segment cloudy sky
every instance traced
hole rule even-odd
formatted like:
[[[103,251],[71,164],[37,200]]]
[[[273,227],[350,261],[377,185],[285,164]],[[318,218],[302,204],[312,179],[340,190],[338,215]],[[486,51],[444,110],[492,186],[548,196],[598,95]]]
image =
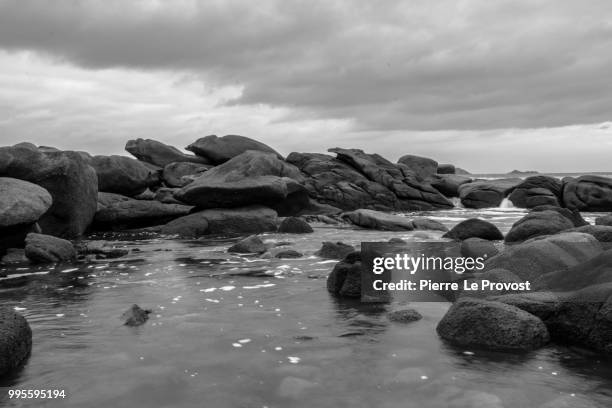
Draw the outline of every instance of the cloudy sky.
[[[324,151],[329,147],[356,147],[394,159],[404,154],[426,155],[477,172],[534,169],[544,171],[612,171],[612,3],[608,0],[405,0],[366,1],[216,0],[133,1],[121,0],[0,0],[0,142],[7,145],[23,141],[102,154],[121,153],[126,140],[139,137],[156,139],[182,147],[207,134],[241,134],[259,139],[286,154],[292,151]]]

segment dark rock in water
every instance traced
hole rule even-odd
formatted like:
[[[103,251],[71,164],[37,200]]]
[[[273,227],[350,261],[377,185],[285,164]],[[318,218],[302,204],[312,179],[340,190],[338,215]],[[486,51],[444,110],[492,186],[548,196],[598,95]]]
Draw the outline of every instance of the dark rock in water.
[[[176,188],[160,187],[162,188],[157,189],[155,193],[155,200],[165,204],[185,204],[174,198],[174,194],[180,189]]]
[[[93,227],[98,230],[119,230],[133,228],[138,228],[163,224],[175,219],[189,214],[193,207],[179,204],[166,204],[152,200],[137,200],[111,193],[99,193],[99,205],[94,220]]]
[[[447,231],[447,228],[442,224],[436,221],[422,217],[412,219],[405,217],[367,209],[361,209],[342,214],[342,218],[348,220],[352,223],[361,227],[371,229],[391,231],[411,231],[416,229],[421,230],[430,230]]]
[[[457,240],[464,240],[470,238],[479,238],[489,240],[503,240],[503,235],[495,225],[487,221],[476,218],[471,218],[461,222],[455,226],[442,237]]]
[[[505,237],[505,242],[510,243],[522,242],[534,237],[555,234],[573,228],[574,224],[567,218],[555,211],[543,211],[531,212],[518,221],[514,223],[512,227]]]
[[[276,258],[282,259],[291,258],[300,258],[304,255],[303,254],[297,251],[289,249],[285,250],[283,250],[278,252],[273,256]]]
[[[0,377],[8,374],[21,367],[31,353],[32,345],[32,333],[29,325],[25,318],[6,307],[0,308]]]
[[[283,157],[272,148],[262,143],[244,136],[234,135],[227,135],[219,138],[215,135],[211,135],[199,139],[185,148],[199,156],[207,159],[214,164],[220,164],[225,162],[250,150],[268,153],[273,153],[278,159],[283,160]]]
[[[597,225],[612,226],[612,214],[608,214],[608,215],[597,217],[595,220],[595,224]]]
[[[477,208],[498,207],[506,196],[518,185],[523,181],[517,178],[511,179],[504,179],[480,181],[476,181],[464,184],[459,187],[459,196],[463,205],[468,208]]]
[[[509,198],[516,207],[527,208],[531,208],[543,205],[551,205],[559,207],[562,199],[562,181],[556,178],[547,176],[533,176],[527,178],[517,186],[515,190],[510,194]]]
[[[66,238],[76,238],[83,234],[91,222],[96,210],[96,199],[98,188],[96,173],[78,152],[64,151],[42,153],[36,147],[14,146],[0,148],[0,175],[28,181],[44,188],[50,193],[53,201],[50,208],[38,222],[44,232],[48,234]]]
[[[414,309],[405,309],[401,310],[391,311],[387,316],[390,321],[401,323],[408,323],[420,320],[422,319],[422,315],[418,311]]]
[[[563,202],[565,207],[582,211],[612,211],[612,179],[606,177],[596,176],[587,176],[575,178],[568,177],[563,179]]]
[[[314,232],[312,228],[306,221],[301,218],[295,217],[286,217],[281,223],[278,230],[279,233],[310,233]]]
[[[315,253],[315,255],[323,258],[330,259],[342,259],[356,250],[352,245],[345,244],[341,242],[326,242],[328,241],[322,243],[322,248]]]
[[[22,180],[5,177],[0,177],[0,231],[4,228],[16,225],[25,224],[33,224],[52,206],[52,198],[48,191],[38,185]]]
[[[518,308],[504,303],[466,297],[454,303],[439,323],[436,330],[442,338],[452,344],[463,347],[472,347],[492,350],[525,351],[533,350],[543,346],[551,339],[544,323],[537,317]]]
[[[462,241],[460,251],[462,256],[476,258],[480,257],[489,258],[498,254],[500,250],[491,241],[480,238],[469,238]]]
[[[361,297],[361,274],[362,270],[361,263],[361,252],[352,252],[346,256],[343,260],[336,265],[330,274],[327,279],[327,287],[328,291],[337,296],[344,297]]]
[[[178,200],[202,208],[232,208],[250,205],[265,205],[275,209],[281,215],[290,215],[295,214],[309,205],[308,193],[302,184],[304,180],[302,175],[296,167],[281,160],[275,154],[255,151],[248,151],[204,173],[194,181],[181,189],[174,195]]]
[[[585,261],[597,255],[603,251],[601,243],[592,236],[588,234],[572,232],[565,232],[560,234],[534,239],[518,244],[506,247],[504,251],[486,261],[485,266],[487,270],[498,268],[509,270],[522,279],[532,281],[546,273],[566,268]]]
[[[25,255],[32,263],[56,263],[70,261],[76,258],[76,250],[71,242],[57,237],[34,233],[29,233],[26,238]]]
[[[438,163],[434,160],[429,158],[411,155],[405,155],[399,158],[398,163],[402,164],[415,173],[417,177],[421,179],[425,179],[428,177],[437,173]]]
[[[579,211],[575,210],[571,210],[566,208],[562,208],[557,206],[545,205],[541,205],[531,209],[531,212],[546,211],[555,211],[568,219],[573,223],[575,227],[585,226],[590,224],[584,220],[581,215]]]
[[[464,184],[472,182],[472,178],[460,175],[448,174],[435,174],[426,179],[427,183],[428,182],[435,188],[447,197],[459,197],[459,187]]]
[[[98,155],[91,158],[91,166],[95,169],[98,179],[98,187],[100,192],[115,193],[133,197],[145,191],[148,187],[152,187],[159,184],[159,173],[151,169],[141,162],[128,157],[115,155],[109,156]]]
[[[161,228],[161,233],[169,235],[178,235],[182,237],[189,238],[197,237],[210,234],[228,234],[257,233],[268,232],[277,230],[277,215],[275,211],[266,207],[256,206],[230,209],[211,209],[198,212],[182,217],[170,222]]]
[[[612,249],[609,249],[585,261],[572,266],[548,273],[541,276],[533,282],[534,289],[539,290],[570,291],[583,288],[592,285],[606,283],[612,283]]]
[[[170,187],[183,187],[188,184],[189,184],[203,173],[213,167],[211,166],[198,163],[184,162],[174,162],[168,164],[163,168],[162,177],[165,184]],[[184,176],[194,176],[194,178],[190,179]]]
[[[266,252],[267,248],[261,239],[258,236],[254,235],[243,239],[239,241],[233,245],[228,249],[228,252],[235,253],[258,253],[260,254]]]
[[[190,155],[183,153],[174,147],[151,139],[145,139],[139,138],[134,140],[130,140],[126,143],[125,150],[141,161],[149,163],[159,167],[163,167],[174,162],[187,162],[205,164],[209,164],[209,161],[201,157]]]
[[[607,243],[612,242],[612,226],[596,225],[587,225],[585,226],[578,227],[567,230],[567,232],[575,232],[586,233],[591,235],[597,239],[598,241]]]
[[[437,173],[440,174],[455,174],[456,170],[454,165],[450,164],[439,164],[437,169]]]
[[[149,319],[149,315],[153,311],[149,310],[141,309],[138,305],[134,304],[126,311],[122,314],[121,319],[124,320],[124,325],[134,327],[139,326],[145,323]]]
[[[9,265],[12,264],[25,264],[30,262],[25,255],[25,250],[20,248],[10,248],[6,251],[6,255],[4,255],[0,261],[1,264]]]

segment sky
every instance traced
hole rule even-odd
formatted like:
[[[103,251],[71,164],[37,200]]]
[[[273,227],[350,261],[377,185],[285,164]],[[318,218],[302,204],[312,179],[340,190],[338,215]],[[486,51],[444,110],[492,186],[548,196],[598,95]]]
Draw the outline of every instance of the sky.
[[[331,147],[359,148],[395,160],[405,154],[423,155],[476,172],[502,172],[514,169],[548,171],[612,171],[612,3],[607,0],[560,1],[556,0],[320,0],[299,1],[287,0],[132,1],[124,0],[0,0],[0,144],[7,145],[25,141],[64,149],[85,150],[95,154],[124,154],[125,141],[139,137],[156,139],[182,148],[203,135],[241,134],[261,141],[282,152],[324,152]]]

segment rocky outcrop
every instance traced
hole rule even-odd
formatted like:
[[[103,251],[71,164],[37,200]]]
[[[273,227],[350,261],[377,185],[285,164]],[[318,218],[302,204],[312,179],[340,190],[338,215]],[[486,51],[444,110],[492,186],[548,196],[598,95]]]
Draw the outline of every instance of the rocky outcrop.
[[[206,171],[213,167],[212,166],[189,162],[173,162],[168,164],[163,168],[162,179],[167,187],[182,187],[190,183]],[[191,176],[193,177],[186,177]]]
[[[197,156],[205,158],[214,164],[220,164],[225,162],[250,150],[268,153],[273,153],[278,159],[283,160],[283,157],[272,148],[262,143],[244,136],[234,135],[227,135],[219,138],[215,135],[211,135],[199,139],[193,143],[189,145],[186,149],[196,154]]]
[[[321,249],[315,252],[315,255],[323,258],[330,259],[342,259],[351,253],[355,251],[355,248],[351,245],[346,244],[341,242],[333,242],[325,241],[322,245]]]
[[[189,214],[193,207],[180,204],[166,204],[153,200],[137,200],[117,194],[109,193],[99,193],[98,207],[93,224],[93,228],[97,230],[117,230],[146,227],[163,224],[175,219]]]
[[[174,147],[151,139],[145,139],[139,138],[134,140],[130,140],[126,143],[125,150],[131,154],[139,160],[162,168],[171,163],[180,162],[185,162],[205,164],[210,164],[209,161],[202,157],[190,155],[183,153]]]
[[[159,185],[159,171],[153,170],[142,162],[128,157],[115,155],[109,156],[98,155],[91,158],[90,164],[95,169],[98,179],[98,187],[100,192],[104,192],[120,194],[133,197],[144,192],[147,188]]]
[[[574,224],[567,218],[562,215],[558,212],[550,210],[531,212],[518,221],[514,223],[512,227],[505,237],[505,241],[508,243],[522,242],[534,237],[555,234],[559,232],[573,228]]]
[[[452,344],[463,347],[478,348],[493,350],[528,351],[543,347],[550,339],[547,328],[539,318],[516,307],[504,303],[465,297],[454,303],[439,323],[436,330],[443,339]]]
[[[550,205],[560,207],[562,199],[562,181],[556,178],[547,176],[532,176],[527,178],[517,186],[508,198],[516,207],[525,208],[531,208],[543,205]]]
[[[83,234],[91,222],[95,213],[98,187],[96,174],[79,153],[67,151],[53,151],[46,153],[41,152],[34,146],[27,146],[23,145],[17,146],[0,148],[0,176],[10,177],[31,182],[44,188],[50,193],[53,201],[51,206],[37,222],[45,233],[66,238],[76,238]]]
[[[161,233],[168,235],[177,235],[181,237],[190,238],[213,234],[217,235],[224,234],[258,233],[276,231],[278,224],[277,213],[273,210],[265,207],[257,206],[230,209],[210,209],[198,212],[182,217],[170,222],[161,228]]]
[[[342,297],[356,298],[361,296],[361,274],[362,270],[361,263],[361,252],[352,252],[346,256],[343,260],[336,265],[330,274],[327,279],[327,288],[329,292],[337,296]]]
[[[405,155],[399,158],[398,163],[404,165],[410,170],[414,172],[417,177],[423,180],[437,173],[438,163],[434,160],[429,158],[412,155]]]
[[[281,215],[291,215],[297,213],[309,205],[308,193],[303,185],[303,177],[296,167],[279,159],[275,154],[255,151],[248,151],[204,173],[193,182],[184,187],[175,194],[176,199],[199,208],[232,208],[253,205],[264,205],[275,209]]]
[[[459,196],[463,205],[468,208],[477,208],[498,207],[506,196],[513,191],[516,186],[520,184],[523,180],[516,178],[511,179],[483,180],[464,184],[459,187]]]
[[[76,250],[71,242],[60,238],[48,235],[33,233],[31,233],[26,236],[25,255],[32,263],[57,263],[70,261],[76,259]]]
[[[363,228],[390,231],[434,230],[443,231],[449,230],[444,225],[434,220],[428,219],[424,217],[409,218],[368,209],[361,209],[350,212],[342,213],[342,218],[348,220],[352,223]]]
[[[463,221],[453,227],[450,231],[443,235],[443,238],[448,238],[456,240],[464,240],[470,238],[479,238],[489,240],[499,240],[503,239],[503,235],[495,225],[487,221],[476,218],[472,218]]]
[[[312,228],[306,221],[301,218],[295,217],[286,217],[281,223],[278,230],[279,233],[310,233],[314,232]]]
[[[32,332],[28,323],[24,317],[3,306],[0,310],[0,378],[20,368],[29,356],[32,348]]]
[[[231,253],[236,253],[245,254],[250,253],[261,254],[267,251],[267,248],[263,241],[257,235],[252,235],[237,242],[231,246],[227,251]]]
[[[433,187],[439,191],[447,197],[459,197],[459,190],[460,186],[468,183],[472,182],[472,178],[465,176],[461,175],[447,174],[435,174],[426,179]]]
[[[568,177],[563,179],[563,202],[565,207],[582,211],[612,211],[612,179],[606,177],[596,176],[582,176],[577,178],[572,178]]]

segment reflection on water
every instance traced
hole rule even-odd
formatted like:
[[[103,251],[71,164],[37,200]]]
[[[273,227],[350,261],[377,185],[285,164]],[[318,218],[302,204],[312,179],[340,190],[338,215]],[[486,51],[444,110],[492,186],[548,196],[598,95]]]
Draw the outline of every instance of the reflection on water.
[[[320,226],[310,235],[265,234],[264,239],[270,244],[281,243],[306,255],[299,259],[278,259],[227,254],[230,240],[166,240],[150,236],[140,241],[123,235],[117,243],[133,250],[127,258],[84,265],[67,265],[54,269],[37,268],[9,271],[23,276],[0,280],[0,300],[27,316],[34,333],[34,351],[26,367],[16,376],[1,380],[0,386],[27,389],[66,389],[67,399],[60,401],[37,401],[33,406],[112,407],[317,407],[321,406],[382,407],[502,407],[534,407],[563,395],[586,395],[608,407],[612,398],[612,364],[586,352],[554,346],[521,356],[451,348],[440,341],[434,330],[449,305],[445,303],[411,303],[424,316],[423,320],[404,325],[388,321],[386,311],[406,307],[400,303],[368,305],[329,297],[324,280],[335,263],[313,256],[323,241],[343,241],[354,245],[397,237],[412,241],[440,240],[441,232],[382,232]],[[517,209],[495,209],[479,211],[457,209],[426,214],[450,226],[475,214],[496,223],[504,232],[524,213]],[[119,315],[133,303],[154,310],[148,323],[138,328],[123,327]],[[2,391],[0,406],[29,406],[25,401],[8,401]]]

